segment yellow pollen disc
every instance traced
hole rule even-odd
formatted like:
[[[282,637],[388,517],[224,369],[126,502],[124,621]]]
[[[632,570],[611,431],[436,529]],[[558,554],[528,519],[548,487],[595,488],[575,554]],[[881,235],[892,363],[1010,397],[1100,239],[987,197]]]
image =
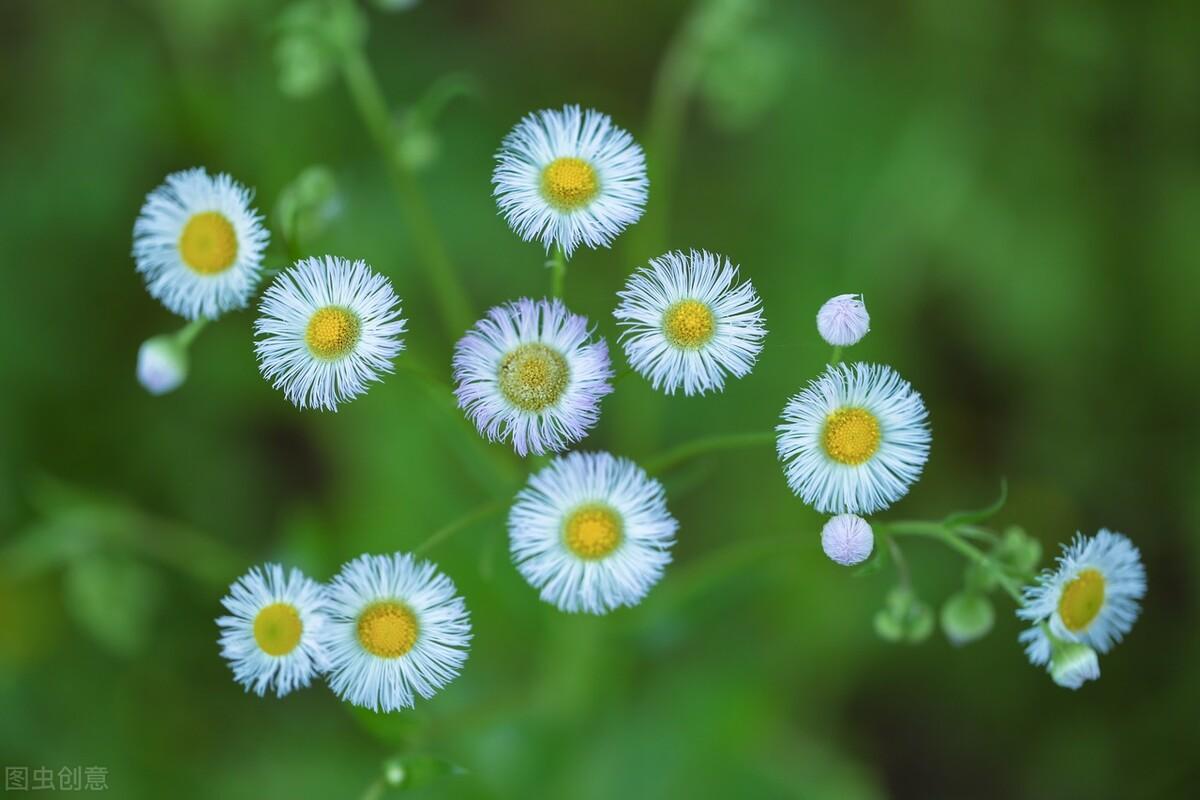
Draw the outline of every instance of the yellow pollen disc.
[[[502,393],[507,400],[524,411],[539,412],[557,402],[565,390],[569,379],[569,370],[566,360],[560,353],[541,343],[527,343],[517,347],[502,358],[498,373],[498,381]]]
[[[271,656],[283,656],[293,651],[299,644],[303,628],[298,612],[292,605],[285,603],[274,603],[261,609],[256,616],[253,625],[253,629],[255,640],[261,650]]]
[[[541,189],[544,199],[559,210],[568,211],[582,207],[592,200],[598,192],[599,186],[597,176],[593,167],[584,160],[573,157],[562,157],[553,161],[544,168],[541,177]]]
[[[1104,604],[1105,594],[1105,580],[1101,573],[1094,569],[1084,569],[1074,579],[1064,587],[1059,604],[1059,614],[1066,628],[1072,632],[1077,633],[1087,628],[1098,614]]]
[[[852,407],[838,409],[827,417],[822,437],[822,441],[826,454],[835,461],[848,465],[859,465],[870,459],[878,449],[881,439],[879,422],[875,416],[863,408]]]
[[[236,260],[238,252],[238,243],[234,227],[226,217],[214,210],[193,215],[185,225],[179,241],[179,250],[184,263],[195,272],[204,275],[217,275],[230,268]]]
[[[567,546],[573,553],[581,558],[591,560],[603,558],[613,552],[622,540],[622,522],[619,516],[613,509],[601,504],[590,504],[578,508],[569,515],[564,524],[564,540]]]
[[[397,658],[409,652],[415,644],[418,636],[419,626],[416,618],[412,611],[402,604],[391,600],[370,605],[360,616],[357,625],[357,637],[363,648],[373,655],[383,658]]]
[[[361,325],[357,315],[345,308],[334,306],[327,306],[316,311],[309,320],[305,335],[306,343],[311,353],[321,359],[330,360],[342,357],[352,350],[359,340]]]
[[[695,299],[686,299],[675,303],[668,308],[663,316],[663,333],[670,343],[678,347],[692,349],[697,348],[707,343],[715,333],[716,321],[714,314],[709,306]]]

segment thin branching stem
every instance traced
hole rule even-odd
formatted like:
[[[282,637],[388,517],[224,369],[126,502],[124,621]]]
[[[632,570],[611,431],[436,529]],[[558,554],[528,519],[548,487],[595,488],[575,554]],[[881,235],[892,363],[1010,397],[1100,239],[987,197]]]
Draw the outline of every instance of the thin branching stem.
[[[347,87],[362,120],[381,152],[400,201],[415,245],[448,330],[453,338],[457,338],[471,323],[473,316],[467,294],[453,266],[416,177],[400,155],[395,136],[395,126],[386,101],[372,68],[360,46],[343,53],[342,72]]]
[[[775,443],[775,433],[770,431],[734,434],[722,434],[698,439],[667,451],[645,462],[644,467],[651,475],[664,472],[694,457],[716,451],[758,446]]]
[[[964,540],[956,531],[938,522],[914,521],[883,523],[876,527],[893,535],[913,535],[930,537],[939,540],[971,561],[978,564],[990,573],[1019,606],[1024,603],[1020,588],[1000,565],[973,545]]]
[[[496,501],[485,504],[470,511],[438,529],[412,550],[414,555],[420,555],[439,544],[443,543],[457,533],[489,517],[501,512],[505,507],[503,503]]]

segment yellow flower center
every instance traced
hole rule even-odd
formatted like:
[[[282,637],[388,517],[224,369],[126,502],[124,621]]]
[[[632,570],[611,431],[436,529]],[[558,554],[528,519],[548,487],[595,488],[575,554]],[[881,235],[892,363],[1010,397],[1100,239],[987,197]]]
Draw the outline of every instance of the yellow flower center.
[[[293,651],[299,644],[303,628],[298,612],[294,606],[286,603],[275,603],[266,606],[259,611],[253,623],[253,631],[256,643],[262,651],[272,656],[283,656]]]
[[[849,465],[859,465],[870,459],[878,449],[881,437],[878,419],[866,409],[854,407],[838,409],[828,416],[822,438],[824,449],[828,456],[838,463]]]
[[[590,560],[601,559],[614,551],[623,539],[622,522],[620,516],[610,507],[600,504],[588,504],[578,508],[569,515],[564,524],[564,539],[567,546],[573,553],[581,558]]]
[[[557,402],[565,390],[569,379],[569,368],[565,359],[560,353],[541,343],[528,343],[519,346],[501,358],[498,374],[498,381],[502,393],[507,400],[524,411],[539,412]]]
[[[220,274],[231,267],[237,259],[238,243],[234,228],[230,221],[219,212],[207,211],[193,215],[185,225],[179,241],[179,250],[184,263],[195,272],[207,276]]]
[[[584,160],[574,157],[559,157],[544,168],[541,177],[541,189],[544,199],[557,209],[565,211],[575,210],[587,204],[597,195],[599,187],[598,178],[593,167]]]
[[[715,333],[716,321],[714,314],[709,306],[695,299],[686,299],[677,302],[670,306],[663,315],[663,333],[670,343],[678,347],[692,349],[697,348],[707,343]]]
[[[329,360],[337,359],[349,353],[358,342],[361,330],[361,325],[358,317],[348,309],[336,306],[326,306],[316,311],[309,320],[306,330],[305,339],[310,352],[318,358]]]
[[[366,651],[380,658],[397,658],[409,652],[416,643],[419,631],[418,621],[412,611],[403,604],[393,601],[385,601],[371,605],[360,615],[357,625],[357,636],[360,643]]]
[[[1103,576],[1098,570],[1088,568],[1081,571],[1063,590],[1059,605],[1059,614],[1066,628],[1073,633],[1077,633],[1087,628],[1098,614],[1104,604],[1105,594],[1105,581]]]

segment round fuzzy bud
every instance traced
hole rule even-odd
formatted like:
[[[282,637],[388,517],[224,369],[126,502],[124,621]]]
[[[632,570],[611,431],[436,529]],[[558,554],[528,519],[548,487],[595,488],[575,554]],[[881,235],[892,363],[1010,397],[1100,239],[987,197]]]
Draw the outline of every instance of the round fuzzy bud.
[[[180,386],[186,379],[188,370],[187,354],[184,348],[180,347],[172,336],[156,336],[144,342],[139,349],[136,370],[137,377],[141,385],[153,395],[161,395],[172,391]]]
[[[824,340],[831,345],[841,347],[853,345],[860,341],[870,329],[870,318],[860,294],[844,294],[833,297],[822,306],[817,315],[817,328]]]
[[[874,539],[871,527],[863,518],[852,514],[843,514],[832,518],[825,524],[821,536],[823,550],[830,559],[839,564],[849,566],[864,562],[872,552]]]

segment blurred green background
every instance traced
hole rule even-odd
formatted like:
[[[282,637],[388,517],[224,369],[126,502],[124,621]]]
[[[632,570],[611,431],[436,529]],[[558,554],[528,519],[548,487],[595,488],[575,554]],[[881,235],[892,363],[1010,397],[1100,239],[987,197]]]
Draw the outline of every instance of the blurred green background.
[[[608,250],[582,252],[571,262],[566,299],[615,344],[614,294],[633,267],[668,248],[702,247],[729,254],[762,293],[770,335],[755,373],[714,396],[665,398],[636,377],[622,381],[585,446],[644,460],[705,434],[765,430],[828,355],[813,326],[819,303],[836,292],[865,292],[873,329],[852,357],[891,363],[926,396],[935,440],[924,478],[886,518],[928,518],[990,501],[1003,474],[1012,491],[999,523],[1020,522],[1052,552],[1075,531],[1124,530],[1143,550],[1151,583],[1142,618],[1126,641],[1101,660],[1102,680],[1069,693],[1024,660],[1010,603],[997,594],[997,629],[977,644],[889,645],[870,624],[895,578],[890,568],[858,579],[820,553],[820,518],[791,495],[768,446],[710,454],[663,475],[681,529],[673,566],[641,606],[597,618],[564,615],[541,603],[508,562],[502,515],[483,518],[427,550],[466,595],[476,633],[462,677],[411,713],[359,714],[319,685],[280,700],[244,694],[217,653],[215,619],[228,584],[252,564],[278,559],[324,581],[355,554],[412,549],[445,524],[515,493],[527,469],[503,445],[483,446],[437,386],[405,367],[417,363],[447,382],[451,347],[395,193],[343,83],[321,69],[321,53],[275,36],[283,0],[8,1],[0,28],[0,226],[5,284],[0,305],[0,766],[105,765],[112,797],[360,798],[386,759],[405,757],[414,775],[441,758],[467,771],[412,787],[413,796],[503,798],[1181,797],[1200,775],[1190,754],[1200,703],[1196,532],[1200,519],[1200,58],[1200,8],[1189,3],[986,0],[602,3],[428,0],[403,13],[366,5],[367,51],[390,103],[403,110],[446,74],[464,88],[429,129],[408,114],[404,147],[475,308],[549,290],[542,250],[510,233],[490,199],[491,160],[501,138],[527,111],[575,102],[607,111],[646,145],[654,179],[647,217]],[[337,183],[336,216],[298,249],[365,259],[394,280],[411,324],[398,372],[337,414],[299,413],[259,376],[251,346],[252,310],[227,315],[196,340],[190,379],[177,393],[154,399],[133,378],[138,343],[182,324],[145,293],[130,256],[132,223],[145,196],[169,172],[202,164],[257,188],[256,205],[271,214],[285,186],[310,164],[326,164]],[[919,593],[934,607],[961,585],[961,561],[931,541],[905,543]],[[271,263],[287,259],[274,217]]]

